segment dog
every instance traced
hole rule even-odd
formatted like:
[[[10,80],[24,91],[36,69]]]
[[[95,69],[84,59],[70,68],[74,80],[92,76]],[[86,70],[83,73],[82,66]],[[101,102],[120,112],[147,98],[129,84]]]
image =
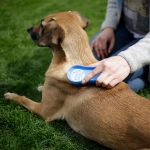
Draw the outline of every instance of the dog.
[[[35,102],[24,96],[20,96],[14,93],[7,93],[4,95],[6,99],[15,100],[29,110],[45,119],[45,120],[50,122],[57,119],[66,120],[70,127],[77,132],[88,138],[114,150],[139,150],[150,149],[150,101],[147,99],[140,96],[134,92],[123,81],[110,90],[102,87],[97,87],[94,85],[90,85],[76,86],[70,83],[66,75],[69,68],[76,64],[83,65],[88,65],[97,62],[92,53],[89,44],[87,35],[84,29],[89,25],[89,20],[77,12],[69,11],[67,12],[60,12],[49,15],[42,20],[40,24],[29,28],[27,30],[33,41],[39,46],[47,46],[52,50],[53,56],[49,67],[46,72],[44,85],[40,88],[42,91],[42,98],[41,102]]]

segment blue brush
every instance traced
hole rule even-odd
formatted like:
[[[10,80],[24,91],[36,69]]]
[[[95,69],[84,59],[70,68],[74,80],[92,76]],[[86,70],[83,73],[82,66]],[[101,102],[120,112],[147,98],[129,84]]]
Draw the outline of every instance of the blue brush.
[[[72,84],[77,85],[82,85],[82,81],[84,78],[85,77],[94,69],[96,68],[92,66],[86,66],[76,65],[74,66],[73,66],[68,70],[67,75],[68,79]],[[99,74],[95,76],[89,80],[86,84],[96,84],[96,80],[99,76],[101,74]]]

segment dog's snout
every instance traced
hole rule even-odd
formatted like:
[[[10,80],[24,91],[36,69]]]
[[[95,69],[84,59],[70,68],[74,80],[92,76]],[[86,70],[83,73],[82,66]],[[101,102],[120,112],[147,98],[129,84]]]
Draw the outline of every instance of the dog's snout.
[[[29,34],[32,40],[37,43],[39,39],[39,34],[37,32],[33,31],[33,27],[29,27],[27,30],[27,31]]]
[[[33,27],[30,27],[27,29],[27,33],[28,32],[32,31]]]

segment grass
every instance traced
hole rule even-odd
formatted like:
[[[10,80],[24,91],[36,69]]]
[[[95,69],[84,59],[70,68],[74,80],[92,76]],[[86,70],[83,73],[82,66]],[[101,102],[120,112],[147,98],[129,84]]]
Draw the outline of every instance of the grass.
[[[0,69],[0,150],[70,150],[105,150],[108,149],[98,144],[87,139],[73,131],[65,122],[59,121],[55,121],[51,123],[46,122],[37,116],[28,111],[23,107],[12,101],[6,101],[3,97],[4,93],[9,91],[24,95],[36,101],[40,101],[41,97],[41,93],[36,90],[38,86],[43,84],[44,80],[44,74],[50,63],[52,56],[51,51],[47,48],[40,48],[31,41],[26,31],[27,28],[40,22],[42,18],[51,13],[62,11],[74,10],[79,12],[91,20],[91,25],[86,30],[88,34],[89,38],[96,33],[100,29],[100,25],[104,18],[106,6],[106,0],[96,0],[93,2],[90,0],[86,0],[86,3],[79,0],[74,1],[70,0],[65,0],[61,1],[57,0],[44,0],[46,1],[38,0],[28,0],[24,1],[16,0],[0,0]],[[150,98],[150,89],[149,87],[137,92],[142,96]]]

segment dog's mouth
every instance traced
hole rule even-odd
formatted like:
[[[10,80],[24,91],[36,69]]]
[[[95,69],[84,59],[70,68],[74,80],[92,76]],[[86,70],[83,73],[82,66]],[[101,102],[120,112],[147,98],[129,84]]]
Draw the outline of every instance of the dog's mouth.
[[[27,31],[29,34],[32,40],[36,43],[38,43],[39,38],[40,38],[38,33],[32,31],[33,27],[31,27],[27,29]]]
[[[38,43],[39,37],[40,36],[36,33],[29,33],[29,35],[34,42],[37,43]]]

